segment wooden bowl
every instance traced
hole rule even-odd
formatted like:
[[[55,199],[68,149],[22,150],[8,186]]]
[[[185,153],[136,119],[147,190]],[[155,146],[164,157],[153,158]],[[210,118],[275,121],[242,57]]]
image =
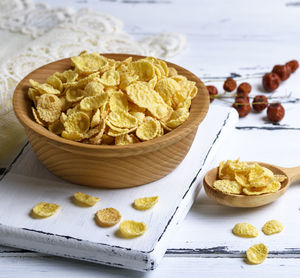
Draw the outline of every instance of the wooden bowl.
[[[73,183],[95,187],[110,188],[123,188],[132,187],[152,182],[161,178],[171,172],[184,158],[191,146],[199,124],[204,118],[208,110],[209,104],[209,96],[206,87],[195,75],[183,68],[167,62],[168,66],[174,67],[178,73],[197,83],[198,93],[192,102],[189,118],[179,127],[165,135],[149,141],[126,146],[104,145],[91,145],[68,140],[54,134],[35,122],[31,110],[32,103],[27,95],[30,78],[39,82],[45,82],[48,76],[57,71],[61,72],[71,68],[71,60],[67,58],[43,66],[28,74],[16,87],[13,98],[13,105],[16,116],[24,127],[30,143],[39,160],[55,175]],[[119,54],[102,54],[106,57],[118,60],[123,60],[130,56],[135,60],[145,57],[143,56]]]

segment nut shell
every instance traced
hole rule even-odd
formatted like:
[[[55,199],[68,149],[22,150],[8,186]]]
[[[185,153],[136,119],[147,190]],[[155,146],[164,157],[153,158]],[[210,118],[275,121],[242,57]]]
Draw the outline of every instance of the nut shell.
[[[225,91],[231,92],[236,89],[237,85],[236,81],[232,78],[227,78],[225,82],[224,83],[223,87]]]
[[[287,80],[290,76],[291,72],[291,68],[289,66],[283,65],[275,65],[273,68],[272,72],[278,75],[281,81],[283,81]]]
[[[251,107],[247,98],[239,97],[237,97],[233,106],[237,111],[239,115],[240,118],[243,117],[247,116],[251,111]]]
[[[216,87],[211,85],[207,86],[206,87],[208,91],[210,96],[210,101],[211,103],[214,99],[217,94],[218,96],[218,91]]]
[[[251,91],[252,87],[249,83],[245,82],[244,82],[240,84],[237,89],[237,94],[238,96],[241,95],[245,96],[249,94]]]
[[[285,110],[283,106],[279,103],[273,103],[269,105],[267,111],[267,116],[270,121],[275,122],[279,122],[283,118],[285,114]]]
[[[286,66],[288,66],[290,68],[291,72],[292,73],[293,73],[298,69],[299,65],[298,61],[296,60],[292,60],[288,62],[287,61]]]
[[[271,92],[277,89],[279,86],[281,82],[280,78],[277,74],[272,72],[273,73],[266,73],[263,77],[262,83],[263,87],[267,92]]]
[[[259,112],[263,111],[266,107],[267,109],[268,104],[268,100],[266,96],[262,95],[258,95],[253,99],[252,106],[254,111]]]

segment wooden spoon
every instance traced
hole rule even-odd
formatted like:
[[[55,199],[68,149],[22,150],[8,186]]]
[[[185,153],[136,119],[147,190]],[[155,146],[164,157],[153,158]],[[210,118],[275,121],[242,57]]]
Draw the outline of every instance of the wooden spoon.
[[[258,164],[271,170],[275,174],[286,175],[287,179],[281,183],[281,188],[277,192],[271,193],[267,193],[260,195],[252,195],[250,196],[246,195],[242,195],[230,194],[224,193],[214,188],[213,185],[214,181],[218,179],[218,167],[211,170],[206,174],[203,180],[205,191],[208,197],[213,200],[223,205],[233,207],[242,207],[246,208],[263,206],[270,203],[274,201],[285,193],[292,181],[300,179],[300,166],[291,168],[285,168],[265,163],[257,162]]]

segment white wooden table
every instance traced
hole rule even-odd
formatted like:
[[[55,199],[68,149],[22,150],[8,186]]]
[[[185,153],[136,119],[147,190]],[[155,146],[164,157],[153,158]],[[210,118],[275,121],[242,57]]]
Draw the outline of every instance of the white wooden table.
[[[154,272],[144,273],[119,269],[4,247],[0,247],[0,277],[92,277],[172,277],[234,277],[238,275],[245,277],[257,277],[291,275],[299,273],[300,253],[300,224],[300,187],[295,183],[281,200],[260,209],[237,209],[221,207],[208,199],[203,190],[183,223],[178,229],[160,266]],[[274,64],[283,63],[292,59],[300,59],[299,49],[300,45],[300,2],[295,0],[262,1],[258,0],[246,1],[231,0],[227,1],[207,0],[200,1],[158,0],[119,0],[113,1],[105,0],[64,0],[63,4],[77,8],[88,7],[114,15],[125,22],[125,30],[137,38],[164,31],[177,31],[185,34],[189,43],[182,54],[171,60],[189,69],[200,77],[204,82],[214,84],[221,90],[223,79],[230,75],[238,79],[248,78],[250,83],[254,85],[253,95],[259,92],[259,85],[263,73],[270,70]],[[240,157],[244,160],[252,160],[263,161],[288,167],[300,165],[300,124],[299,120],[300,112],[300,70],[279,89],[278,95],[284,96],[291,92],[293,96],[282,101],[286,110],[286,116],[280,125],[267,124],[262,115],[252,115],[240,121],[236,129],[228,138],[215,159],[216,166],[220,160]],[[253,240],[236,238],[230,233],[234,223],[248,221],[259,228],[268,220],[274,218],[280,220],[285,224],[284,233],[269,237],[262,235]],[[252,243],[264,242],[268,245],[270,252],[268,259],[262,264],[257,266],[247,265],[243,260],[245,251]],[[63,5],[61,0],[43,0],[54,6]]]

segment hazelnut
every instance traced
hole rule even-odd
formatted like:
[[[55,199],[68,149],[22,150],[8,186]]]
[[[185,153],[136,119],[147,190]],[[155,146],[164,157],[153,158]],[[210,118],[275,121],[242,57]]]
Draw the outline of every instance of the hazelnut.
[[[275,73],[271,72],[273,73],[266,73],[263,77],[262,83],[263,87],[267,92],[271,92],[275,90],[279,87],[281,80],[280,82],[280,77]]]
[[[274,122],[278,122],[284,117],[285,113],[285,111],[283,107],[280,103],[273,103],[269,105],[267,111],[267,116],[270,121]]]
[[[262,95],[257,95],[253,100],[252,105],[253,109],[257,112],[260,112],[264,110],[268,105],[268,100],[266,96]]]
[[[244,95],[242,96],[248,95],[251,91],[252,88],[250,84],[246,82],[244,82],[240,84],[237,89],[237,95]]]
[[[244,117],[248,115],[251,111],[251,107],[247,98],[241,97],[237,97],[233,106],[237,111],[239,115],[239,117]]]
[[[227,78],[225,82],[224,83],[223,87],[225,91],[232,92],[237,86],[237,85],[236,81],[232,78]]]
[[[286,66],[288,66],[290,69],[292,74],[293,73],[297,70],[297,69],[299,66],[299,64],[297,60],[292,60],[288,62],[287,61]]]
[[[217,94],[218,96],[218,91],[216,87],[211,85],[207,86],[206,87],[208,91],[210,96],[210,101],[211,103],[214,99]]]
[[[281,80],[282,81],[283,81],[287,80],[290,76],[291,72],[291,68],[289,66],[283,65],[275,65],[273,68],[272,72],[277,74]]]

